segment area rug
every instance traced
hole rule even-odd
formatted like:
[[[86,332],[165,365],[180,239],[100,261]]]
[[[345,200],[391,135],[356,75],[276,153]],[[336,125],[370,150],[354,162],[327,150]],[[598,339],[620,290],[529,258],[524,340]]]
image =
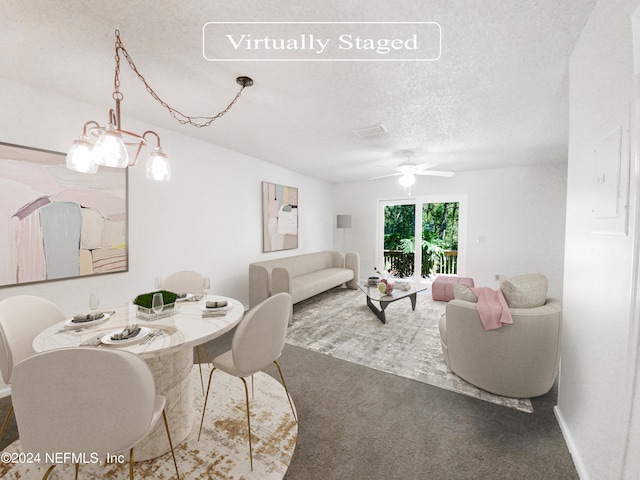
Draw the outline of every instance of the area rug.
[[[458,377],[447,368],[441,349],[438,323],[441,316],[445,311],[446,303],[434,301],[429,293],[418,293],[416,311],[412,311],[410,299],[402,299],[389,304],[386,310],[386,324],[382,324],[366,304],[366,297],[362,291],[343,288],[336,288],[294,305],[293,316],[287,335],[287,343],[354,363],[411,379],[485,401],[529,413],[533,412],[531,400],[503,397],[481,390]]]
[[[245,479],[282,479],[288,468],[296,444],[298,428],[282,385],[272,377],[264,373],[254,375],[254,395],[250,399],[252,437],[253,441],[253,472],[250,467],[244,388],[241,380],[218,370],[214,372],[202,436],[198,442],[198,433],[204,399],[198,369],[195,365],[191,373],[194,392],[194,406],[196,421],[187,439],[175,448],[181,480],[208,479],[240,480]],[[22,462],[20,440],[16,440],[0,453],[0,478],[7,480],[41,479],[46,468]],[[176,475],[171,455],[167,453],[156,459],[135,463],[134,470],[135,479],[174,480]],[[128,451],[114,463],[95,465],[89,463],[80,465],[79,479],[128,479],[128,460]],[[57,465],[49,476],[50,480],[73,479],[75,474],[74,465]],[[210,371],[208,365],[203,371],[208,378]]]

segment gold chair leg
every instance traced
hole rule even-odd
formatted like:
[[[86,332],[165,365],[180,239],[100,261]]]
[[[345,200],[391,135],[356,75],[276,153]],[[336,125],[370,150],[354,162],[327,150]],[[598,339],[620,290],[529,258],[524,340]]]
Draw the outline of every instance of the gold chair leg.
[[[206,362],[209,364],[211,363],[209,359],[207,349],[205,344],[201,344],[202,347],[204,351],[205,357]]]
[[[295,413],[291,398],[289,393],[282,373],[281,368],[277,361],[273,360],[278,369],[282,383],[285,389],[286,394],[295,420],[297,424],[299,422],[298,421],[296,413]]]
[[[7,426],[11,415],[13,412],[13,405],[11,405],[5,419],[1,429],[0,430],[0,437],[1,439]]]
[[[202,391],[202,392],[204,396],[204,384],[203,379],[201,362],[200,351],[199,346],[198,345],[194,347],[196,352],[198,363],[200,375]]]
[[[163,418],[167,435],[172,455],[177,477],[178,480],[180,479],[177,463],[170,433],[169,427],[165,410],[163,408]]]
[[[56,465],[54,464],[49,467],[45,473],[42,480],[47,480],[51,472],[55,467]]]
[[[247,415],[248,431],[249,441],[250,457],[251,471],[253,471],[252,450],[251,430],[250,427],[250,419],[249,398],[248,387],[246,381],[243,377],[240,377],[243,382],[245,389]]]
[[[130,450],[129,470],[129,476],[130,480],[134,480],[134,449],[133,446]]]
[[[79,467],[79,463],[75,463],[75,480],[78,480]]]
[[[200,439],[201,433],[204,419],[205,415],[207,402],[208,400],[209,392],[211,384],[212,376],[215,370],[214,366],[211,371],[205,396],[205,400],[202,413],[202,417],[198,436],[198,442]]]

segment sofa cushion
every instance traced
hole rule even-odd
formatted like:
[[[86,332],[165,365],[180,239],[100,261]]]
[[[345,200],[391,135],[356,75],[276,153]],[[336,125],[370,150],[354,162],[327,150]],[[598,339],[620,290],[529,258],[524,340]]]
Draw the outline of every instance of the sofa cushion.
[[[454,298],[457,299],[475,303],[477,303],[478,299],[476,295],[471,289],[470,287],[459,284],[453,284],[453,290]]]
[[[325,269],[303,275],[295,276],[292,281],[291,290],[292,302],[296,303],[305,299],[323,292],[343,283],[345,283],[353,279],[355,273],[351,270],[342,268],[325,268]]]
[[[547,278],[541,274],[527,274],[508,278],[504,276],[500,276],[500,288],[503,293],[507,303],[510,308],[531,308],[541,306],[546,304],[548,284]]]

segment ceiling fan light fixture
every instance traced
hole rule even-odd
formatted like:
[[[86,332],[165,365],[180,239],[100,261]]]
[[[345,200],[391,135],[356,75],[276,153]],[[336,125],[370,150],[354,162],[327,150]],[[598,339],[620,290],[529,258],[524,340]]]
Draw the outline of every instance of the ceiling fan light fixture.
[[[411,186],[415,183],[416,180],[414,174],[410,172],[409,172],[402,174],[399,179],[399,182],[403,187],[407,188]]]

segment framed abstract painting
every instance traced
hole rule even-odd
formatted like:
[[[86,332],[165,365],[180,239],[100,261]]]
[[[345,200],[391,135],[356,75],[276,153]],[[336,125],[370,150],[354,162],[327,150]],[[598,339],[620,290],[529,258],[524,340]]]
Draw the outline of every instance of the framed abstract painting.
[[[263,252],[267,252],[298,248],[298,189],[273,183],[262,182],[263,208]]]
[[[82,276],[128,271],[127,229],[127,192],[128,178],[126,169],[102,168],[95,174],[80,173],[66,169],[66,156],[60,153],[15,145],[0,143],[0,259],[0,286],[5,286],[71,278]]]

